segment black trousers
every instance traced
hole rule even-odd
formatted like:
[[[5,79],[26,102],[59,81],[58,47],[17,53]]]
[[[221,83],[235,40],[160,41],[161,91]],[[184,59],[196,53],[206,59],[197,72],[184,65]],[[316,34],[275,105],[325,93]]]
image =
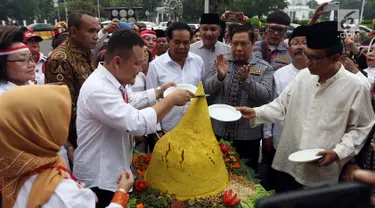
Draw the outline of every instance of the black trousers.
[[[256,171],[258,170],[259,151],[260,143],[261,139],[257,139],[255,140],[235,140],[233,141],[233,145],[236,149],[242,159],[243,158],[248,159],[248,160],[246,163],[246,165],[250,167]]]
[[[271,178],[270,179],[274,189],[277,192],[275,193],[279,193],[291,191],[302,189],[304,186],[296,181],[292,176],[284,172],[278,171],[272,168],[271,167],[270,174]]]
[[[96,204],[96,208],[103,208],[107,207],[110,203],[114,195],[114,192],[100,189],[97,187],[93,187],[95,188],[91,188],[91,189],[96,195],[98,199],[98,202]]]

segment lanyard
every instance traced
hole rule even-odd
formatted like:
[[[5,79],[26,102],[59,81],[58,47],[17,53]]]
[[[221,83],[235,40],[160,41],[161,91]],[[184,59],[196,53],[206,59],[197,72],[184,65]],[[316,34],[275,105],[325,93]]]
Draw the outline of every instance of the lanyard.
[[[68,170],[65,167],[57,165],[52,165],[54,166],[42,166],[34,170],[35,173],[40,173],[45,170],[50,168],[54,168],[62,170],[66,172],[70,175],[70,178],[76,182],[77,182],[77,178]]]
[[[123,100],[124,98],[125,103],[128,103],[129,97],[128,99],[128,95],[126,92],[126,95],[123,91],[123,90],[120,89],[120,90],[122,94]],[[126,87],[124,86],[123,86],[124,88]]]
[[[270,62],[272,58],[274,58],[277,54],[277,48],[275,51],[274,50],[270,56],[269,53],[269,46],[267,40],[266,42],[266,46],[267,56],[267,60],[266,61]]]

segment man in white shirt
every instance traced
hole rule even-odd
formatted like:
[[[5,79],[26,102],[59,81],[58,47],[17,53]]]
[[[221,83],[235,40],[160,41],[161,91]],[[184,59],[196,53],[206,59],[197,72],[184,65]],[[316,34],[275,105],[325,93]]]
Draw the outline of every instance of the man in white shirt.
[[[216,56],[222,54],[227,58],[228,58],[231,52],[231,47],[217,40],[221,33],[220,20],[219,15],[214,13],[206,13],[201,16],[199,31],[202,40],[195,43],[190,46],[190,51],[198,55],[203,59],[205,70],[205,74],[204,79],[205,79],[209,71],[213,66],[215,62]]]
[[[190,44],[193,34],[190,28],[187,24],[179,22],[174,22],[168,29],[167,34],[169,49],[166,53],[158,57],[150,63],[146,81],[146,85],[147,89],[154,88],[169,82],[174,82],[177,84],[188,84],[197,86],[202,79],[204,71],[204,66],[202,58],[193,53],[189,52]],[[181,119],[188,106],[189,105],[174,107],[161,122],[161,130],[165,133],[173,129]]]
[[[77,148],[74,155],[74,173],[79,181],[83,182],[95,192],[99,199],[97,207],[104,207],[109,204],[118,186],[117,178],[124,170],[130,171],[133,154],[134,140],[132,135],[139,136],[156,132],[156,124],[175,106],[185,105],[191,98],[188,90],[177,90],[157,104],[153,105],[167,87],[171,86],[171,82],[160,87],[135,94],[128,91],[125,85],[134,84],[137,73],[141,70],[143,59],[143,50],[144,42],[139,35],[129,30],[116,31],[109,40],[104,63],[99,65],[83,84],[79,93],[77,113]],[[139,111],[135,108],[144,108]]]
[[[274,84],[273,86],[274,90],[275,98],[279,96],[283,92],[287,86],[292,83],[295,78],[301,70],[307,67],[305,58],[302,52],[303,52],[306,47],[306,26],[300,26],[295,28],[290,38],[288,51],[292,59],[292,63],[281,68],[277,70],[274,74]],[[262,163],[266,165],[266,172],[265,179],[261,182],[263,186],[267,189],[272,189],[272,181],[273,179],[271,166],[281,135],[283,127],[283,121],[272,124],[264,124],[263,130],[262,151]]]
[[[339,62],[340,57],[343,47],[337,31],[337,22],[323,22],[307,27],[307,47],[304,52],[308,69],[303,70],[298,74],[293,83],[284,90],[279,97],[269,104],[256,108],[238,107],[245,119],[251,119],[251,126],[263,123],[273,123],[285,120],[283,131],[272,166],[277,172],[275,189],[280,192],[300,188],[304,185],[308,186],[337,183],[343,165],[356,155],[361,149],[367,136],[375,122],[375,117],[371,106],[370,95],[367,88],[357,76],[346,70]],[[324,157],[320,160],[312,163],[295,163],[288,160],[288,156],[297,151],[312,148],[321,148],[325,150],[316,154]]]

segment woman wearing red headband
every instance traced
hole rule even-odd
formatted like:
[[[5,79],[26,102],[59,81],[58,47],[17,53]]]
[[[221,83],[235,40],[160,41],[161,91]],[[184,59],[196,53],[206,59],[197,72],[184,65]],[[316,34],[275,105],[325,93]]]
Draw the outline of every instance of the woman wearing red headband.
[[[154,59],[156,54],[156,33],[155,31],[147,30],[143,30],[140,34],[140,35],[144,41],[147,48],[152,55],[152,59]]]

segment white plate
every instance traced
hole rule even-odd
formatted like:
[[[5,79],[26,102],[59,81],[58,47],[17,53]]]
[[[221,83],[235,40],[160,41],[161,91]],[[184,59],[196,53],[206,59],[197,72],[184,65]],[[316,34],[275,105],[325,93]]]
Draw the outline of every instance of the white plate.
[[[221,104],[215,104],[209,106],[209,111],[210,117],[211,117],[217,120],[225,122],[231,122],[239,120],[241,117],[242,116],[240,112],[238,111],[233,107],[229,105]]]
[[[289,155],[288,159],[293,162],[299,163],[303,163],[312,162],[322,158],[324,156],[316,156],[317,153],[324,150],[325,149],[316,148],[314,149],[307,149],[298,151],[290,155]]]
[[[184,89],[188,90],[194,94],[196,93],[197,87],[194,86],[189,84],[177,84],[177,86],[173,87],[169,87],[169,88],[165,90],[163,96],[165,97],[169,95],[171,93],[177,89]]]

